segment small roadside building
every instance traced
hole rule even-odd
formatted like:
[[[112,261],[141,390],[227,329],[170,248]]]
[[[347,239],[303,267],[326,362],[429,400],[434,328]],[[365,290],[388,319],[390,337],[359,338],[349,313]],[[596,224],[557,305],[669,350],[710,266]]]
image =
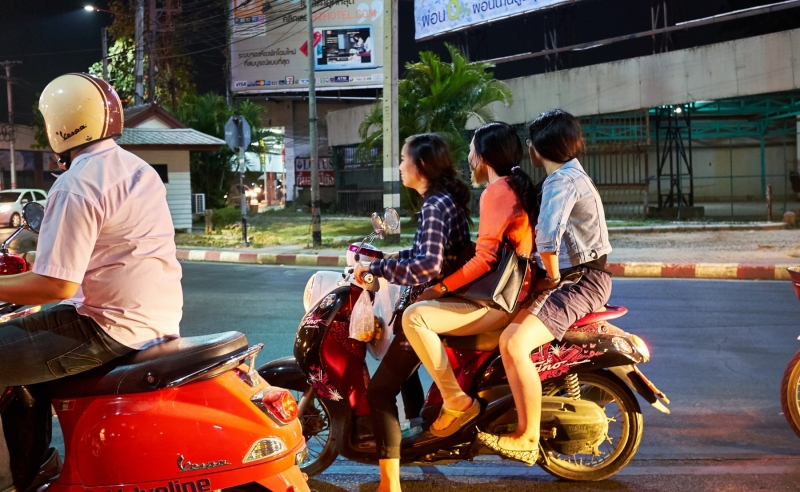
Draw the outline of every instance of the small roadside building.
[[[120,146],[133,153],[147,162],[158,172],[167,190],[167,199],[175,230],[181,231],[191,230],[192,222],[191,184],[190,171],[190,152],[216,152],[225,144],[223,140],[186,127],[174,117],[157,105],[147,105],[125,109],[124,134],[116,141]]]

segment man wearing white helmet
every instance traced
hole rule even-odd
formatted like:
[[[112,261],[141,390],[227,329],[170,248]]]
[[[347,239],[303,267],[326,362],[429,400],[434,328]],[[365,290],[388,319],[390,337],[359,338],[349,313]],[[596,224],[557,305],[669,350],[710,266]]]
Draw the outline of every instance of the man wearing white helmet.
[[[49,193],[32,272],[0,278],[0,300],[22,305],[60,302],[57,307],[0,325],[0,389],[49,381],[91,369],[138,350],[178,336],[182,311],[181,268],[176,258],[174,230],[166,199],[166,190],[156,171],[141,159],[117,146],[113,138],[122,134],[123,116],[120,101],[114,89],[102,80],[89,75],[74,73],[55,78],[43,91],[38,109],[43,113],[49,143],[66,171],[58,178]],[[40,464],[54,460],[47,432],[5,422],[6,438],[0,427],[0,492],[22,491],[41,484],[33,481]],[[45,429],[50,415],[50,402],[40,400],[25,421],[34,421]],[[32,431],[40,439],[30,439]]]

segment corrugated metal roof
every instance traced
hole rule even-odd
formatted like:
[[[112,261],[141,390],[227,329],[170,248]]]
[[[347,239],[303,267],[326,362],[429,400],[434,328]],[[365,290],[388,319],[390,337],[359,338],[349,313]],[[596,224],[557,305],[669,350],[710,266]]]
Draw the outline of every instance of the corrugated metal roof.
[[[225,145],[225,141],[221,139],[202,133],[193,129],[171,129],[149,128],[124,128],[122,136],[116,141],[120,146],[131,145],[164,145],[187,146],[218,146]]]

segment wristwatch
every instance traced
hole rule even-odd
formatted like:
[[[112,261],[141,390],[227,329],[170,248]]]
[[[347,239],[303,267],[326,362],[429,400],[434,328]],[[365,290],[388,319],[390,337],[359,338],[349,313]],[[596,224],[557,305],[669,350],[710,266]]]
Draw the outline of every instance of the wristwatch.
[[[441,293],[444,294],[448,292],[448,289],[444,283],[443,282],[439,284],[439,288]]]

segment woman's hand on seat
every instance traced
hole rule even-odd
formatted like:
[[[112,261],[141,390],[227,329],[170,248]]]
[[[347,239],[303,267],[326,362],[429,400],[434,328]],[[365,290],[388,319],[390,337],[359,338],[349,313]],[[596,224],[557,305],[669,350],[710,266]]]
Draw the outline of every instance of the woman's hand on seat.
[[[429,300],[434,300],[442,297],[443,295],[437,283],[437,285],[428,288],[420,294],[417,298],[417,302]]]

